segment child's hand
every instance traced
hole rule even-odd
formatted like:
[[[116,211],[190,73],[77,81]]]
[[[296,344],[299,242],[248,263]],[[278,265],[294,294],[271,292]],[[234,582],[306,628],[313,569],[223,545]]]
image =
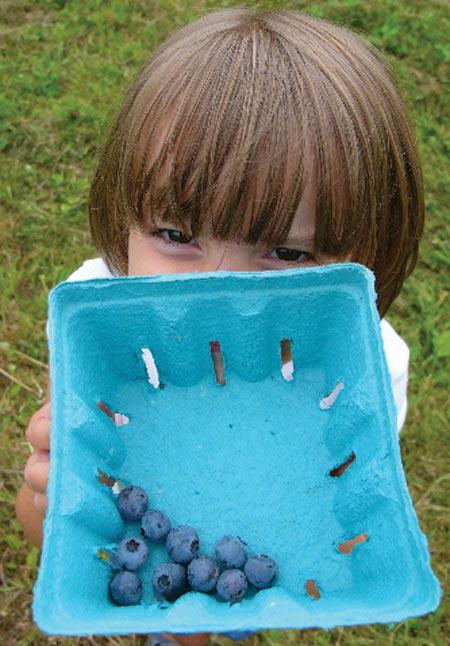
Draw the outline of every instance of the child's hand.
[[[24,472],[24,479],[28,486],[35,492],[34,499],[34,506],[41,514],[45,514],[47,507],[47,498],[46,493],[50,462],[49,458],[50,420],[50,402],[48,402],[34,413],[30,420],[26,433],[28,441],[34,447],[34,451],[28,460]]]

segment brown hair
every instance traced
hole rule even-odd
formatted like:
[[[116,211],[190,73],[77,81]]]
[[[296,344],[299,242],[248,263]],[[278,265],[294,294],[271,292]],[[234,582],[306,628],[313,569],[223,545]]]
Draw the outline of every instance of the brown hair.
[[[376,49],[346,29],[297,11],[255,11],[243,7],[213,11],[178,31],[145,63],[128,92],[106,138],[91,187],[89,205],[92,239],[113,273],[126,274],[128,265],[128,235],[131,226],[147,231],[158,214],[195,237],[207,221],[216,239],[240,239],[247,243],[282,244],[289,231],[308,178],[313,174],[317,187],[315,252],[336,260],[348,259],[366,265],[375,272],[379,312],[382,317],[416,264],[424,210],[420,164],[405,109],[388,66]]]

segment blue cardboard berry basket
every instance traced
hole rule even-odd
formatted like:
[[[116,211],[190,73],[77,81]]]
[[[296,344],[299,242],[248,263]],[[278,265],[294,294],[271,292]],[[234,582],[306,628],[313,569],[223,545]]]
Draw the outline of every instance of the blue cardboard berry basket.
[[[216,632],[317,627],[399,621],[435,610],[440,600],[440,586],[431,569],[426,537],[420,531],[402,468],[396,425],[396,413],[380,332],[371,271],[352,263],[311,269],[250,273],[223,272],[101,279],[58,285],[49,295],[49,326],[52,412],[51,441],[52,456],[42,554],[33,605],[35,622],[46,632],[60,635]],[[172,603],[157,603],[150,581],[156,564],[169,560],[164,546],[150,546],[150,559],[140,573],[145,588],[140,606],[116,607],[108,597],[111,568],[98,552],[139,531],[139,522],[125,524],[117,510],[113,482],[139,484],[149,493],[150,507],[165,510],[174,525],[193,525],[200,536],[200,553],[213,555],[216,540],[229,533],[245,539],[250,554],[267,554],[277,561],[280,574],[273,588],[249,591],[241,602],[231,605],[214,596],[190,591]]]

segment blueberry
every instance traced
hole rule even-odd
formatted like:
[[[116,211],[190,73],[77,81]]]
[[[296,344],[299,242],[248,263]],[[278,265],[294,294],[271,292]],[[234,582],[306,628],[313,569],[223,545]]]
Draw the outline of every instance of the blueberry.
[[[195,529],[189,526],[178,526],[172,529],[171,529],[167,537],[166,546],[170,558],[177,563],[182,564],[187,564],[197,555],[199,548],[199,539]]]
[[[141,522],[141,535],[153,542],[158,543],[164,543],[171,528],[171,522],[164,512],[156,510],[149,510],[144,513]]]
[[[142,595],[142,582],[136,573],[127,571],[122,571],[114,576],[109,585],[109,591],[111,599],[118,605],[124,606],[140,604]]]
[[[129,537],[122,540],[119,544],[117,550],[117,560],[120,567],[130,571],[136,570],[140,567],[145,564],[148,558],[148,547],[142,539],[133,537]]]
[[[131,521],[140,519],[148,507],[148,497],[145,491],[140,486],[131,486],[120,491],[117,502],[119,512],[123,519]]]
[[[247,552],[246,548],[247,544],[241,539],[237,537],[226,535],[216,543],[216,556],[222,566],[228,569],[233,568],[239,568],[243,567],[247,558]]]
[[[225,600],[230,601],[231,605],[241,600],[247,591],[248,585],[246,577],[242,571],[237,569],[227,569],[219,577],[216,588],[219,596]]]
[[[216,586],[219,575],[219,566],[215,560],[207,556],[197,556],[189,564],[187,570],[187,576],[189,584],[193,590],[201,592],[211,592]]]
[[[164,563],[156,567],[152,579],[153,589],[158,600],[165,599],[169,601],[174,601],[187,590],[186,568],[178,563]]]
[[[244,568],[245,575],[251,584],[260,589],[267,588],[271,586],[278,574],[278,568],[276,562],[266,555],[262,554],[257,556],[251,557],[246,561]]]

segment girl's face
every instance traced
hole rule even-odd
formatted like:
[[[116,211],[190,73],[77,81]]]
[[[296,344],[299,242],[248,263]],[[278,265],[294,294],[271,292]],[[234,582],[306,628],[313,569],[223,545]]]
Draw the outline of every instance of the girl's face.
[[[315,187],[311,182],[303,196],[288,236],[281,247],[272,248],[229,241],[218,241],[206,232],[201,234],[195,239],[185,235],[168,222],[158,222],[156,227],[149,235],[133,228],[130,232],[128,246],[128,275],[145,275],[200,272],[206,272],[218,270],[239,271],[253,271],[276,270],[303,267],[311,267],[332,262],[332,259],[318,258],[313,256],[313,245],[315,225]]]

